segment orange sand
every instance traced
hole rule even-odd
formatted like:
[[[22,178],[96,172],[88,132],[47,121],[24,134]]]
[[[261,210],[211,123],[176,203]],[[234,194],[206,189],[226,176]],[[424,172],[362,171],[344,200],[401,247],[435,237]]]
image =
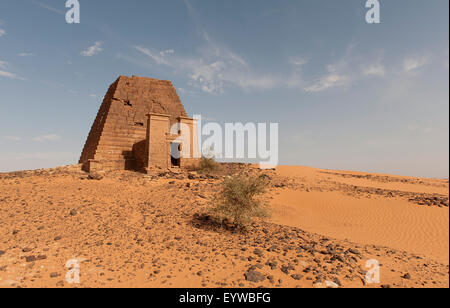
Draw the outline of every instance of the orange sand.
[[[0,287],[320,287],[330,281],[338,281],[341,287],[448,287],[449,230],[448,181],[324,170],[302,167],[280,167],[275,171],[261,171],[249,166],[240,166],[238,171],[259,175],[263,173],[271,180],[267,196],[273,208],[272,222],[255,222],[245,234],[231,232],[201,215],[208,214],[209,200],[220,188],[222,176],[210,178],[184,172],[160,174],[161,170],[149,175],[126,171],[106,173],[102,180],[90,180],[78,165],[46,170],[0,174]],[[382,264],[380,284],[365,283],[366,260],[377,259]],[[66,282],[66,261],[76,259],[80,261],[81,282],[78,286]],[[248,273],[256,273],[256,280],[249,278]]]

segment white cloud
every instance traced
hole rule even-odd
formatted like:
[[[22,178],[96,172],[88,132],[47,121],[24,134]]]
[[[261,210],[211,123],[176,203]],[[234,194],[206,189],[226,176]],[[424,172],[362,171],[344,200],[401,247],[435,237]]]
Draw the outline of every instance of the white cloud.
[[[33,138],[33,141],[38,142],[56,141],[59,141],[61,138],[62,137],[56,134],[46,134],[48,135],[43,135]]]
[[[12,79],[21,80],[25,80],[25,79],[21,77],[14,73],[6,71],[0,70],[0,77],[4,77]]]
[[[21,77],[16,74],[9,71],[5,71],[4,69],[7,69],[8,63],[8,62],[0,60],[0,77],[3,77],[11,79],[21,80],[25,80],[25,79]]]
[[[167,55],[175,53],[173,49],[157,52],[151,50],[147,48],[140,46],[134,46],[135,49],[153,59],[156,63],[160,65],[164,64],[165,65],[169,65],[169,61],[166,58]]]
[[[291,57],[289,62],[294,65],[297,66],[301,66],[309,62],[308,61],[308,60],[304,58],[298,57]]]
[[[29,53],[23,52],[24,53],[19,53],[18,56],[23,57],[30,57],[35,55],[33,53]]]
[[[403,66],[404,71],[407,73],[414,71],[422,67],[428,63],[429,58],[425,56],[414,56],[416,57],[411,56],[404,59]]]
[[[350,76],[343,72],[348,71],[348,66],[347,59],[344,58],[339,61],[333,64],[328,65],[327,68],[328,73],[311,84],[305,87],[304,90],[306,92],[320,92],[331,88],[338,87],[347,86],[350,84],[351,80]]]
[[[358,68],[359,57],[356,56],[353,51],[356,45],[354,44],[350,44],[347,49],[343,56],[336,61],[326,66],[326,73],[321,77],[317,79],[312,82],[308,83],[303,87],[303,91],[313,93],[321,92],[332,88],[345,87],[351,85],[354,80],[359,78],[360,72],[355,68]]]
[[[378,64],[374,64],[364,67],[363,67],[362,71],[365,76],[376,76],[381,77],[385,76],[386,72],[384,65],[377,63]]]
[[[6,31],[5,30],[0,28],[0,37],[4,36],[5,34],[6,36]]]
[[[329,73],[316,81],[316,82],[304,88],[305,92],[320,92],[334,87],[345,86],[349,84],[349,77],[344,75],[340,75],[335,73]]]
[[[100,47],[102,46],[102,42],[98,41],[94,43],[94,45],[89,47],[85,50],[81,52],[81,55],[84,56],[90,57],[99,54],[103,49]]]
[[[229,85],[237,86],[245,90],[258,89],[268,89],[273,87],[278,83],[277,78],[270,76],[262,76],[251,71],[246,61],[236,54],[227,49],[216,45],[205,33],[204,38],[207,44],[198,50],[199,57],[188,57],[174,56],[175,52],[171,49],[162,51],[158,51],[140,46],[134,46],[133,48],[150,58],[155,64],[167,66],[177,73],[181,73],[189,79],[189,84],[194,87],[198,88],[207,93],[214,94],[223,92],[225,87]],[[122,58],[127,59],[127,57],[119,56]]]
[[[281,79],[270,75],[261,74],[252,70],[244,59],[227,48],[216,43],[201,26],[198,16],[188,0],[184,0],[188,13],[193,20],[199,35],[203,39],[205,43],[197,49],[197,56],[182,56],[176,55],[172,49],[159,51],[141,46],[134,46],[133,48],[150,58],[153,64],[168,66],[175,74],[180,74],[188,78],[188,84],[205,92],[214,94],[223,92],[226,87],[231,86],[236,86],[246,91],[256,89],[262,90],[269,89],[278,84]],[[130,57],[119,55],[119,57],[128,61],[140,64],[136,57]],[[148,65],[147,61],[144,65]]]

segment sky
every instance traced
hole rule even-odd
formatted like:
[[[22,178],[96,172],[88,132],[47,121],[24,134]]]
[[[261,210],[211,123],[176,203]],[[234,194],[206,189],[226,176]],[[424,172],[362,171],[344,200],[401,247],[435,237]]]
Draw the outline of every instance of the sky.
[[[189,114],[199,114],[208,119],[219,122],[264,122],[279,123],[279,164],[300,165],[331,169],[364,171],[426,177],[449,178],[449,0],[380,0],[380,24],[367,24],[365,0],[182,0],[160,1],[79,0],[81,17],[80,24],[67,24],[65,18],[65,0],[0,0],[0,171],[45,168],[77,163],[85,140],[109,85],[120,75],[137,75],[172,81]]]

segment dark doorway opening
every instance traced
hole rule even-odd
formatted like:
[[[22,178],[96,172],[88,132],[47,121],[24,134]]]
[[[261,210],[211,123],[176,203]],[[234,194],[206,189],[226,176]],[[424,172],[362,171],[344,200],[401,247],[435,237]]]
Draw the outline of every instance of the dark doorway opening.
[[[171,161],[172,167],[180,167],[181,148],[181,144],[179,143],[174,143],[176,142],[172,143],[171,144]]]

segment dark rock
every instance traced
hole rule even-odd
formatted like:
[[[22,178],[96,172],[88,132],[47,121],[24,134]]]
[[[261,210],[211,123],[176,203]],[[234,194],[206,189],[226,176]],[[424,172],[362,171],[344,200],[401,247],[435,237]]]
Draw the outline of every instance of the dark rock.
[[[266,250],[270,252],[277,250],[275,249],[279,248],[275,245],[273,245]]]
[[[406,274],[401,277],[401,278],[405,279],[409,279],[407,280],[411,279],[411,275],[408,273],[406,273]]]
[[[347,252],[349,252],[356,255],[361,255],[361,254],[357,249],[353,249],[351,248],[347,250],[349,251]]]
[[[94,172],[91,172],[88,177],[89,180],[102,180],[103,178],[103,176],[98,173]]]
[[[55,278],[60,276],[60,274],[56,272],[54,272],[50,274],[51,279],[52,278]]]
[[[252,270],[251,270],[244,274],[246,280],[251,282],[255,282],[255,283],[263,281],[266,279],[264,275],[256,271]]]
[[[277,267],[277,262],[275,261],[269,261],[265,263],[267,264],[266,265],[270,266],[272,270],[276,269]]]
[[[290,270],[293,270],[293,267],[291,265],[285,266],[287,265],[282,265],[281,270],[282,272],[288,275]]]
[[[34,256],[27,256],[25,258],[27,263],[28,262],[33,262],[37,260],[38,259]]]
[[[332,281],[336,284],[341,287],[342,285],[341,281],[336,277],[334,277]]]
[[[264,255],[263,254],[261,250],[259,249],[255,249],[254,252],[254,254],[260,257]]]
[[[303,275],[298,274],[295,274],[291,275],[292,278],[296,280],[301,280],[303,277]]]
[[[324,281],[324,280],[323,276],[319,275],[320,276],[317,276],[315,281],[314,284],[319,283],[323,283]]]

